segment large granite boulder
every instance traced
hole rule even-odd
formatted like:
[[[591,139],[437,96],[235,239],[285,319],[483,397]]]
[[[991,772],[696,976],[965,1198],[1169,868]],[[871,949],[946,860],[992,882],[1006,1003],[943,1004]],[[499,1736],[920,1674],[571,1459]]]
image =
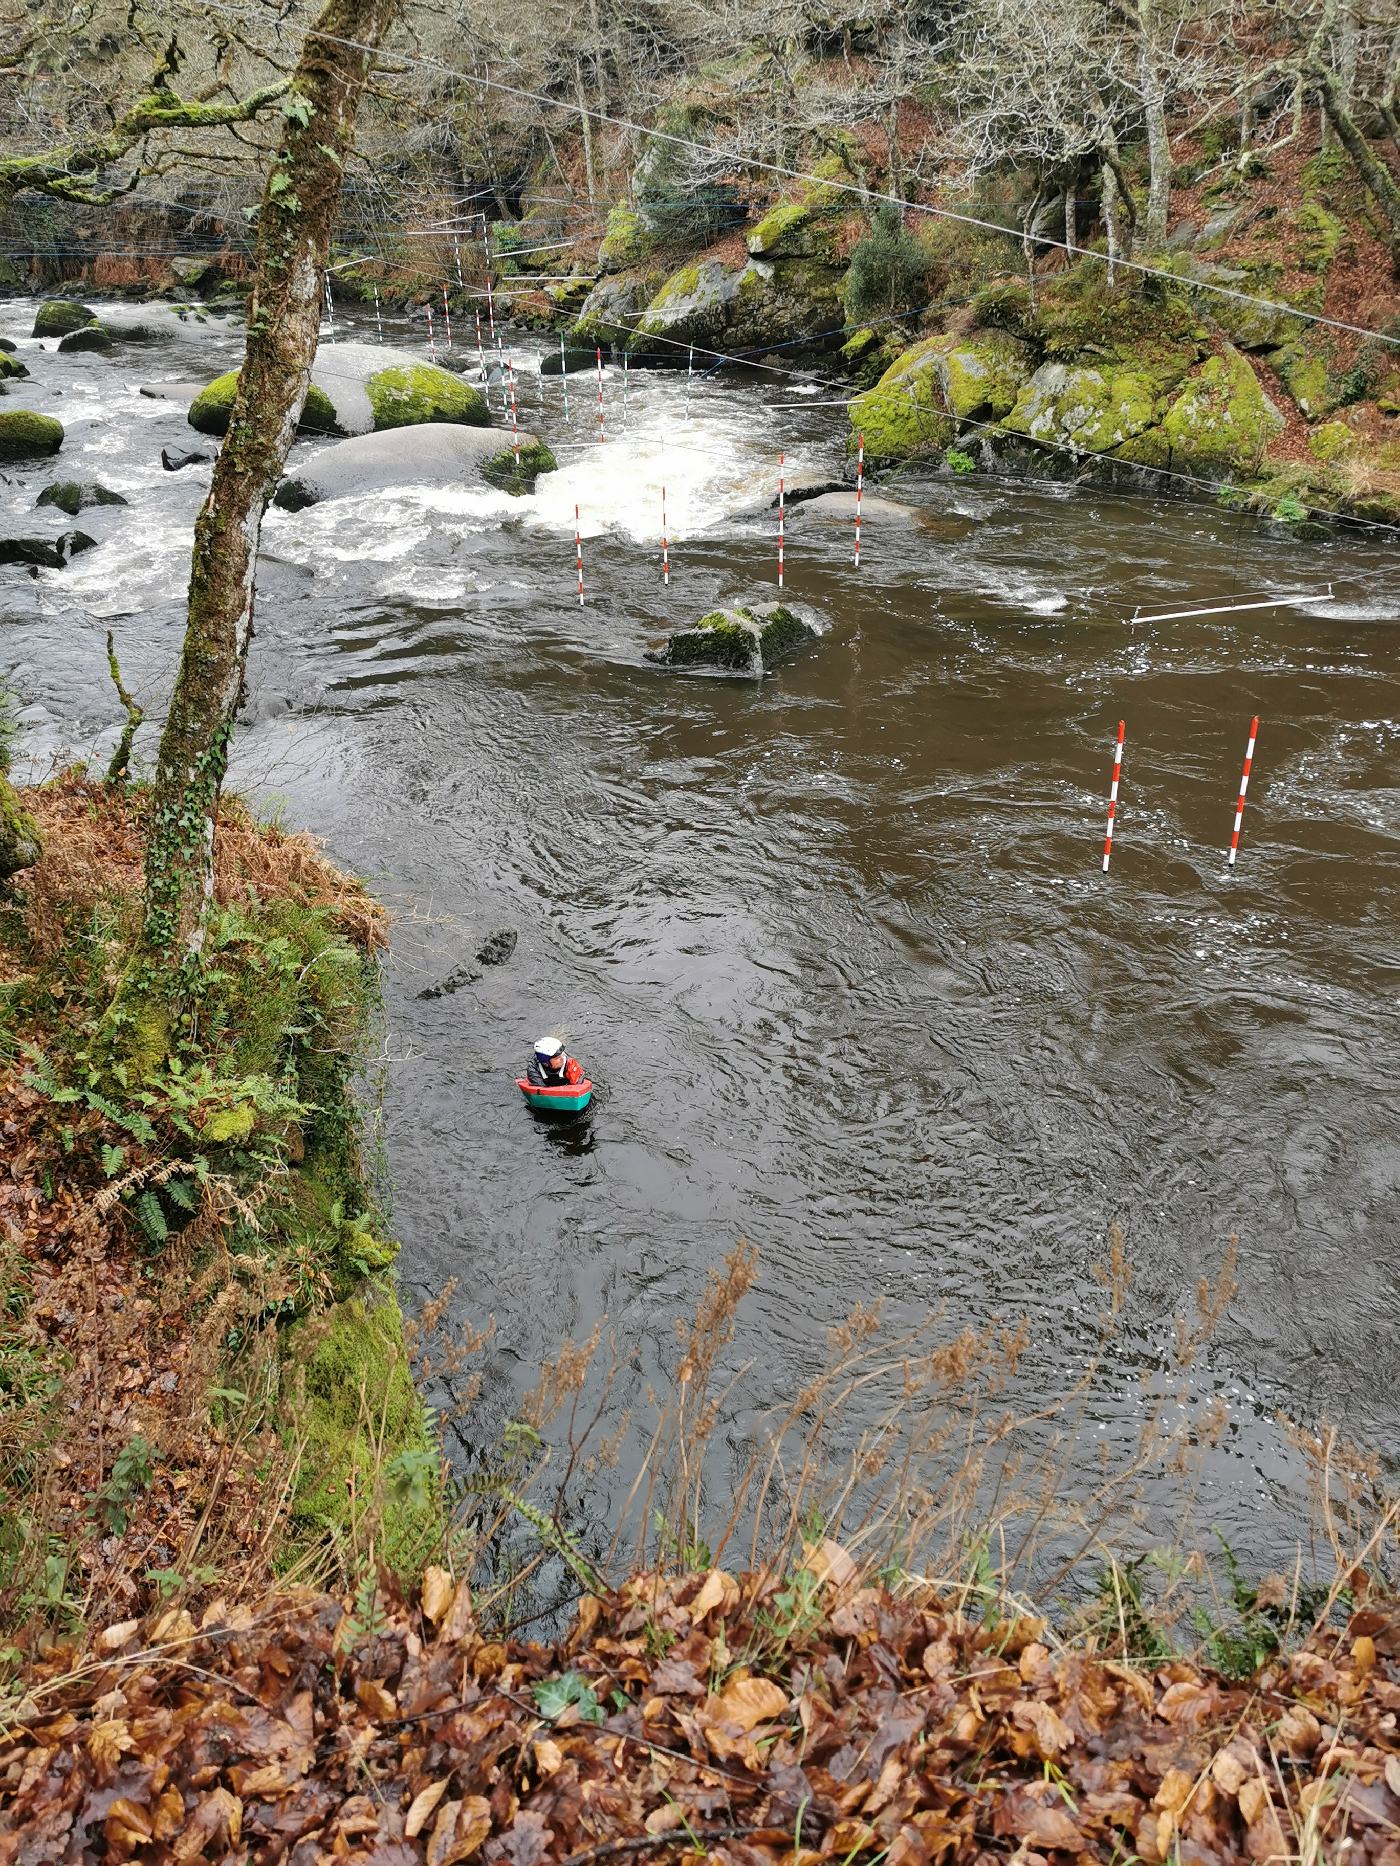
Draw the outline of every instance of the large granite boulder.
[[[94,481],[55,481],[44,487],[36,499],[36,508],[53,507],[74,518],[80,510],[101,506],[125,506],[130,502],[121,495]]]
[[[555,470],[557,463],[549,449],[532,434],[520,432],[520,464],[517,470],[511,436],[502,430],[470,428],[455,424],[432,423],[407,431],[357,436],[327,448],[297,466],[280,484],[273,502],[283,509],[296,510],[330,499],[363,495],[391,486],[419,484],[486,484],[517,495],[532,491],[538,474]]]
[[[701,667],[759,677],[823,632],[816,615],[799,605],[781,601],[743,605],[708,612],[687,628],[673,633],[662,648],[648,651],[646,659],[670,667]]]
[[[64,429],[59,420],[28,410],[0,411],[0,463],[23,461],[57,453],[63,444]]]
[[[96,313],[84,304],[66,299],[53,299],[41,303],[37,311],[31,335],[35,338],[60,338],[73,331],[96,322]]]
[[[637,320],[626,346],[633,357],[665,363],[682,359],[688,347],[757,352],[776,347],[819,350],[839,345],[843,336],[839,268],[810,258],[772,259],[752,256],[742,268],[711,258],[686,266],[668,278]]]
[[[322,344],[317,355],[301,424],[303,432],[358,435],[429,423],[454,423],[482,427],[489,425],[489,412],[484,398],[456,375],[411,353],[380,344],[341,342]],[[196,396],[189,409],[190,424],[208,435],[225,433],[237,385],[237,370],[217,378]]]

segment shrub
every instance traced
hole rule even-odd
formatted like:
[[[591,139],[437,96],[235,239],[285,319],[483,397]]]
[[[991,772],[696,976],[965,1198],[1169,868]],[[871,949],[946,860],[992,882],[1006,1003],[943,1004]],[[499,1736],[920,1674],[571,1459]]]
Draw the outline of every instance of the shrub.
[[[905,229],[901,210],[892,203],[884,203],[876,211],[870,227],[852,250],[845,286],[845,301],[849,321],[854,324],[868,323],[873,317],[908,314],[922,309],[927,294],[930,265],[927,249]]]
[[[945,461],[952,473],[958,476],[965,476],[976,471],[976,462],[973,456],[960,449],[950,448],[945,454]]]
[[[977,323],[985,328],[1001,330],[1018,337],[1026,337],[1036,323],[1030,292],[1026,284],[1019,280],[1001,280],[985,286],[975,293],[970,302],[970,310]]]
[[[1289,525],[1294,525],[1304,522],[1308,516],[1308,511],[1296,494],[1289,491],[1281,497],[1273,508],[1272,517],[1276,520]]]

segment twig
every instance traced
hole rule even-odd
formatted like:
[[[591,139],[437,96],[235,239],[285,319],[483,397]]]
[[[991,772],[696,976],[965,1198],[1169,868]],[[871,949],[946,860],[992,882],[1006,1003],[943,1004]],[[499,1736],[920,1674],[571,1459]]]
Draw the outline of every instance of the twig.
[[[130,757],[135,733],[144,719],[143,709],[136,703],[124,686],[114,644],[113,632],[109,629],[106,635],[106,643],[108,667],[118,698],[126,713],[126,722],[108,768],[105,781],[110,786],[116,786],[124,782],[129,774]]]

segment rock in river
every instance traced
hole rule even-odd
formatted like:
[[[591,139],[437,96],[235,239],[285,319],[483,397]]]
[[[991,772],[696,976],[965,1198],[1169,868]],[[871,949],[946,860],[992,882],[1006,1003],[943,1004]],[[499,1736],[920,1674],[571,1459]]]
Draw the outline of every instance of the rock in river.
[[[58,420],[32,411],[15,410],[0,413],[0,463],[14,462],[58,453],[64,438],[64,428]]]
[[[36,501],[36,508],[48,506],[56,507],[71,517],[75,517],[80,509],[106,505],[124,506],[130,503],[126,498],[94,481],[66,481],[51,483],[42,489]]]
[[[58,349],[60,353],[83,352],[94,352],[109,355],[116,349],[111,335],[98,323],[92,323],[70,332],[59,340]]]
[[[0,565],[23,565],[32,567],[61,568],[74,556],[95,547],[97,541],[79,530],[70,530],[53,539],[28,537],[0,539]]]
[[[207,462],[211,459],[210,455],[197,451],[184,452],[163,448],[161,455],[162,467],[167,471],[179,471],[190,466]]]
[[[431,423],[457,423],[477,427],[489,426],[489,410],[482,396],[457,376],[408,352],[377,344],[324,343],[318,351],[300,424],[302,433],[359,435]],[[191,425],[203,433],[221,435],[226,431],[239,373],[231,371],[215,379],[194,398],[187,415]]]
[[[550,450],[533,435],[520,433],[521,466],[517,477],[511,437],[503,431],[434,423],[413,430],[358,436],[327,448],[298,466],[279,486],[273,503],[292,511],[329,499],[366,494],[390,486],[429,483],[485,483],[509,492],[529,492],[538,474],[555,470],[556,462]]]
[[[815,614],[799,605],[781,602],[748,605],[713,611],[699,618],[691,627],[673,634],[662,649],[648,652],[646,659],[672,667],[704,666],[734,672],[761,675],[779,660],[823,632]]]
[[[88,307],[76,301],[57,299],[40,303],[31,334],[34,338],[61,337],[73,331],[96,323],[96,314]]]

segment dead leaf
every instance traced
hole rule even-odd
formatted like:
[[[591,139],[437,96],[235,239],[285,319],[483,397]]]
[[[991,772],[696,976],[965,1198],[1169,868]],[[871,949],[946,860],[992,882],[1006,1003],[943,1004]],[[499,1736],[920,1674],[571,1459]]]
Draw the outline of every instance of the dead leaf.
[[[726,1615],[737,1603],[739,1594],[738,1583],[726,1571],[716,1568],[709,1571],[689,1608],[691,1620],[697,1625],[717,1608],[722,1608]]]
[[[746,1734],[759,1724],[781,1716],[788,1707],[788,1695],[773,1681],[756,1677],[745,1677],[732,1679],[717,1699],[712,1699],[708,1708],[726,1723]]]
[[[96,1642],[98,1649],[104,1652],[112,1652],[126,1644],[138,1630],[140,1625],[139,1619],[132,1619],[109,1626],[98,1635]]]
[[[1037,1753],[1043,1760],[1052,1760],[1065,1750],[1073,1746],[1075,1739],[1073,1731],[1050,1705],[1038,1700],[1017,1703],[1013,1708],[1012,1718],[1017,1727],[1030,1733]]]
[[[427,1866],[453,1866],[469,1857],[479,1849],[492,1832],[491,1804],[482,1796],[469,1796],[460,1801],[450,1800],[443,1803],[427,1849]]]
[[[1316,1716],[1304,1706],[1294,1704],[1284,1713],[1279,1722],[1277,1733],[1278,1740],[1291,1756],[1300,1757],[1313,1754],[1321,1741],[1321,1727]]]
[[[361,1678],[356,1685],[355,1692],[356,1700],[371,1718],[382,1723],[396,1718],[398,1714],[398,1704],[378,1680]]]
[[[1375,1668],[1377,1656],[1376,1646],[1374,1638],[1367,1634],[1359,1637],[1353,1642],[1351,1653],[1354,1668],[1360,1673],[1367,1673]]]
[[[421,1589],[421,1606],[425,1616],[435,1627],[442,1621],[452,1603],[455,1589],[451,1576],[442,1567],[431,1565],[424,1570]]]
[[[859,1570],[854,1560],[842,1546],[830,1538],[824,1538],[819,1542],[808,1545],[804,1552],[804,1565],[814,1576],[820,1585],[829,1586],[839,1591],[844,1591],[859,1585]]]
[[[563,1752],[559,1744],[549,1738],[538,1738],[533,1745],[533,1750],[537,1772],[542,1779],[554,1774],[563,1764]]]
[[[1238,1798],[1241,1814],[1247,1826],[1254,1827],[1270,1802],[1268,1786],[1262,1778],[1255,1777],[1242,1784],[1238,1792]]]
[[[1384,1771],[1384,1777],[1389,1790],[1396,1798],[1400,1800],[1400,1757],[1391,1754],[1386,1761]]]
[[[88,1736],[86,1747],[96,1769],[102,1774],[115,1769],[122,1755],[135,1747],[128,1723],[120,1719],[112,1719],[93,1724]]]
[[[411,1839],[417,1837],[440,1802],[450,1779],[449,1775],[419,1792],[414,1798],[407,1813],[404,1830],[405,1837]]]

